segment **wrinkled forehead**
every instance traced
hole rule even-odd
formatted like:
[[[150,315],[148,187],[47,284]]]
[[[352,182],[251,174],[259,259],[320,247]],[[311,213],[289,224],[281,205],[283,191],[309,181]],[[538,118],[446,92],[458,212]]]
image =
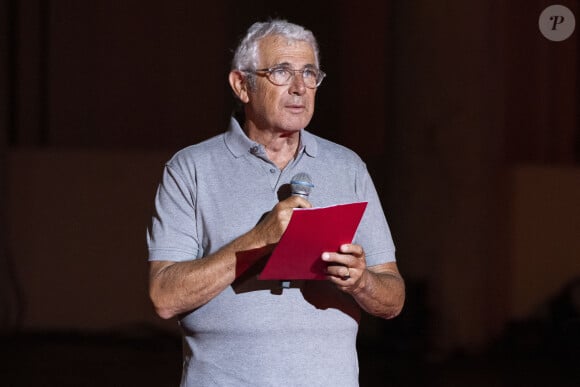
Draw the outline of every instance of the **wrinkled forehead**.
[[[301,40],[290,39],[286,37],[278,35],[266,37],[260,40],[258,53],[259,67],[269,67],[278,64],[284,63],[300,67],[309,66],[317,66],[314,49],[309,42]]]

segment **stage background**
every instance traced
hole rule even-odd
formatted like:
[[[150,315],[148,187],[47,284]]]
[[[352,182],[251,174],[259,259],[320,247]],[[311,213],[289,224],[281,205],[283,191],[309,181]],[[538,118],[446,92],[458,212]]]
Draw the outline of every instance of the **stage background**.
[[[580,156],[578,32],[563,42],[547,41],[538,30],[538,16],[551,2],[536,0],[516,1],[378,2],[255,2],[127,1],[80,2],[60,0],[4,1],[0,7],[0,310],[0,331],[9,343],[40,334],[111,335],[152,332],[173,340],[177,324],[156,318],[147,298],[145,233],[155,190],[164,163],[176,150],[223,131],[234,103],[226,81],[231,53],[243,31],[255,20],[279,16],[311,28],[320,41],[322,68],[329,74],[317,94],[317,109],[309,130],[353,149],[365,160],[375,180],[397,246],[399,266],[408,283],[409,297],[403,316],[391,323],[367,317],[361,329],[361,348],[389,355],[402,353],[428,361],[441,361],[458,353],[480,355],[510,343],[512,349],[542,353],[548,348],[567,357],[578,353],[580,253]],[[559,1],[579,16],[578,1]]]

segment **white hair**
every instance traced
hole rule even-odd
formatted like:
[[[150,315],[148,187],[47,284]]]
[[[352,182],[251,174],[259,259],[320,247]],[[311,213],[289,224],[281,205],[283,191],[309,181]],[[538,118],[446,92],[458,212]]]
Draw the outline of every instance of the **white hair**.
[[[256,22],[249,28],[245,36],[235,50],[231,68],[233,70],[256,70],[259,62],[259,43],[261,39],[270,36],[281,36],[291,41],[304,41],[311,45],[314,51],[315,57],[315,65],[319,68],[319,51],[318,44],[312,32],[303,27],[289,22],[285,20],[274,19],[266,22]]]

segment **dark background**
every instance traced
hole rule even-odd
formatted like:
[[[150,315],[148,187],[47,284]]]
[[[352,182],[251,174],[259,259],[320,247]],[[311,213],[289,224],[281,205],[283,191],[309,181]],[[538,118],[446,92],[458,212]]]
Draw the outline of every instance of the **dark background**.
[[[154,315],[147,299],[145,231],[156,186],[164,162],[174,151],[223,131],[234,103],[227,81],[231,52],[251,22],[279,16],[312,29],[320,42],[322,67],[328,75],[318,92],[316,113],[309,130],[356,150],[367,163],[379,191],[397,247],[399,267],[408,284],[408,300],[402,316],[390,322],[366,317],[360,334],[361,386],[408,385],[578,385],[576,358],[580,351],[580,204],[579,43],[577,31],[564,42],[550,42],[538,30],[538,15],[552,2],[536,0],[447,1],[269,2],[116,1],[6,0],[0,3],[0,360],[3,385],[177,385],[181,352],[175,321],[163,322]],[[579,1],[559,1],[579,17]]]

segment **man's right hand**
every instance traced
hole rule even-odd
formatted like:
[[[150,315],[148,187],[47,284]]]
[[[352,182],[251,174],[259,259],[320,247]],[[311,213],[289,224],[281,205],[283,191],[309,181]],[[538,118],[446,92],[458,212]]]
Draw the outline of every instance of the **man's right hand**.
[[[258,236],[264,243],[264,245],[272,245],[278,243],[282,235],[285,231],[288,225],[293,212],[294,208],[311,208],[312,206],[309,201],[299,196],[291,196],[289,198],[279,202],[273,208],[256,227],[255,230]]]

